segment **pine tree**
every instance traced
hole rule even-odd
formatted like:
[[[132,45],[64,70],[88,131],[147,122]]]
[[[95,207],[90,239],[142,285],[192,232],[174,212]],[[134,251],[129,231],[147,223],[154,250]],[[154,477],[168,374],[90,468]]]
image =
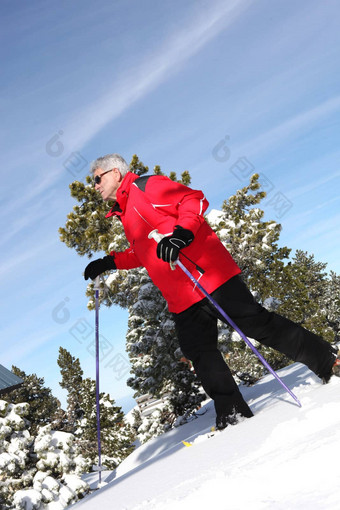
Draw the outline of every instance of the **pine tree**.
[[[81,368],[79,359],[74,357],[64,348],[60,347],[59,350],[58,364],[60,368],[62,379],[60,386],[67,391],[67,419],[65,424],[63,430],[73,433],[76,427],[76,424],[82,414],[82,395],[79,389],[82,383],[83,377],[83,372]]]
[[[166,303],[158,289],[149,281],[140,286],[136,300],[129,310],[129,315],[127,339],[127,348],[133,369],[133,375],[127,382],[136,392],[138,396],[148,393],[157,398],[168,396],[168,404],[161,417],[164,421],[164,426],[172,424],[177,417],[190,413],[197,408],[205,397],[194,374],[187,365],[180,362],[182,356],[175,331],[175,325],[167,309]]]
[[[291,249],[277,246],[282,226],[273,221],[263,221],[264,211],[256,207],[266,195],[261,191],[257,173],[250,178],[250,184],[239,191],[223,203],[222,211],[210,213],[208,217],[213,227],[242,270],[242,275],[256,299],[268,309],[276,312],[292,320],[329,341],[334,341],[339,330],[339,293],[339,279],[334,273],[329,280],[325,271],[326,264],[315,262],[314,257],[298,249],[293,260],[287,263]],[[237,334],[220,322],[219,327],[220,348],[225,354],[232,370],[243,381],[249,383],[255,382],[265,371],[262,365]],[[256,346],[275,370],[292,363],[290,359],[274,350],[255,342]],[[338,296],[338,300],[334,300],[334,296]]]
[[[63,412],[60,406],[60,401],[52,395],[51,389],[44,386],[44,378],[39,377],[35,374],[28,375],[23,371],[12,365],[12,372],[24,380],[23,384],[17,389],[3,396],[3,400],[15,404],[25,403],[29,404],[28,413],[26,417],[29,421],[31,425],[30,431],[33,436],[36,434],[38,427],[51,423],[56,428],[60,428],[60,421],[63,415]]]
[[[90,460],[93,465],[98,465],[97,432],[96,401],[96,382],[89,378],[84,379],[79,359],[74,357],[65,348],[60,348],[58,362],[61,369],[62,379],[61,386],[68,391],[67,401],[68,405],[67,412],[68,420],[66,430],[74,435],[76,439],[76,445],[86,459]],[[118,408],[108,394],[100,393],[100,420],[103,461],[108,469],[114,469],[134,448],[132,444],[135,438],[133,431],[129,425],[124,419],[124,415],[119,406]]]
[[[30,424],[26,418],[25,418],[29,411],[29,405],[26,403],[20,403],[14,404],[0,399],[0,507],[5,510],[11,508],[12,499],[15,492],[20,489],[31,484],[35,473],[34,464],[29,454],[33,439],[29,431]]]
[[[285,261],[289,256],[290,250],[286,247],[279,247],[278,242],[282,226],[274,221],[263,221],[264,213],[258,206],[265,197],[266,193],[260,190],[259,175],[255,173],[250,179],[250,183],[228,199],[223,202],[222,211],[212,211],[207,217],[210,224],[242,270],[242,277],[258,301],[265,304],[268,299],[275,295],[275,291],[284,271]],[[233,373],[240,379],[247,384],[255,382],[265,371],[261,363],[240,337],[231,327],[219,322],[219,347],[224,354]],[[276,369],[288,364],[290,360],[285,356],[269,348],[265,348],[257,343],[256,347],[269,359]]]
[[[271,296],[272,284],[283,269],[285,259],[289,258],[290,250],[286,247],[279,247],[278,243],[282,226],[274,221],[263,221],[264,211],[256,206],[265,198],[266,193],[260,190],[259,175],[255,174],[251,176],[249,185],[239,190],[227,200],[223,201],[222,210],[217,214],[208,214],[208,220],[241,269],[243,277],[249,287],[260,295],[262,300]]]
[[[327,265],[326,263],[315,262],[314,255],[309,255],[301,250],[297,250],[291,262],[286,266],[282,276],[280,284],[276,289],[276,296],[281,303],[278,308],[278,312],[309,330],[329,341],[334,341],[335,333],[327,319],[327,309],[331,304],[330,300],[325,307],[325,295],[330,284],[325,270]],[[332,281],[335,282],[334,275]]]
[[[134,449],[133,443],[135,439],[135,435],[133,430],[129,424],[125,421],[124,414],[120,407],[116,406],[114,400],[112,400],[108,394],[99,393],[100,413],[101,445],[102,455],[102,464],[108,469],[115,469]],[[84,414],[83,418],[79,421],[76,433],[83,455],[91,460],[93,464],[98,465],[97,446],[97,427],[96,404],[96,388],[95,381],[88,378],[82,381],[81,391],[83,398],[83,406]]]
[[[138,155],[133,155],[132,159],[129,166],[129,170],[133,173],[137,174],[137,175],[141,176],[147,173],[148,173],[149,169],[148,166],[146,166],[141,162],[137,156]]]
[[[324,293],[321,299],[320,306],[321,310],[324,312],[326,319],[327,325],[334,333],[334,343],[340,342],[340,275],[338,275],[333,271],[331,271],[325,287]]]
[[[63,508],[75,502],[89,491],[87,485],[78,476],[86,470],[86,461],[79,453],[74,446],[74,438],[71,434],[52,430],[51,424],[45,425],[39,428],[36,436],[32,436],[30,432],[30,424],[27,418],[30,411],[28,403],[12,404],[0,399],[0,506],[2,510],[9,510],[15,508],[34,508],[38,510],[46,510],[54,508]]]

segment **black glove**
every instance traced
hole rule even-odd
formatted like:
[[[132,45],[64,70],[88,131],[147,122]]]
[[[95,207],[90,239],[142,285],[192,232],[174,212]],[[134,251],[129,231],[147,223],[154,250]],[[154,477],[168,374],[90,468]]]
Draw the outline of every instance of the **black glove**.
[[[106,271],[110,269],[116,269],[116,265],[114,261],[114,256],[108,255],[104,257],[93,261],[88,264],[85,269],[84,277],[86,281],[89,277],[93,280],[99,275]]]
[[[194,235],[191,231],[180,226],[176,226],[174,232],[169,236],[163,238],[157,245],[157,257],[161,259],[166,262],[174,262],[178,258],[180,250],[188,246],[194,239]]]

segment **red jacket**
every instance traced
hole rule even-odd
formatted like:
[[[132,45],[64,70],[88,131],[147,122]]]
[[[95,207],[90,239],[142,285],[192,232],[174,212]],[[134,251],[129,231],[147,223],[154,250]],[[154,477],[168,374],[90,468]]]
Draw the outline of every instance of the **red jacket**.
[[[147,235],[154,229],[158,229],[161,234],[171,235],[176,224],[192,231],[195,237],[193,242],[181,251],[205,271],[202,277],[195,266],[185,258],[180,256],[181,261],[209,293],[213,291],[232,277],[242,272],[211,228],[204,219],[203,215],[209,204],[201,191],[194,190],[184,185],[175,182],[164,176],[139,176],[128,171],[118,190],[116,203],[106,217],[117,216],[121,219],[130,247],[123,252],[111,252],[115,259],[117,269],[129,269],[142,266],[146,268],[153,282],[160,290],[167,302],[170,312],[179,313],[205,297],[180,269],[172,270],[169,264],[158,258],[156,254],[156,242]]]

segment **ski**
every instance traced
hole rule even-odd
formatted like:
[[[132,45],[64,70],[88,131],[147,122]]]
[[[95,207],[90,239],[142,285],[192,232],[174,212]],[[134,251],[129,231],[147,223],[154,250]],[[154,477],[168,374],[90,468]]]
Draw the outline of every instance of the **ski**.
[[[210,438],[214,436],[218,433],[223,432],[221,431],[216,429],[215,426],[209,426],[201,431],[197,436],[197,434],[193,434],[184,440],[181,441],[184,446],[187,447],[193,446],[194,444],[205,440]],[[194,440],[191,441],[189,440],[195,436]]]

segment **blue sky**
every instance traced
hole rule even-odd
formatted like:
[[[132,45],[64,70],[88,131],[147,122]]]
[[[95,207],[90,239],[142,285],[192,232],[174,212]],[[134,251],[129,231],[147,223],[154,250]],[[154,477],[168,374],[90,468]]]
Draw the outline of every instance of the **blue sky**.
[[[28,373],[37,373],[64,403],[66,394],[59,388],[60,373],[56,362],[60,345],[80,359],[86,376],[94,377],[93,338],[94,312],[87,312],[83,271],[87,262],[59,241],[58,227],[64,225],[67,214],[74,205],[68,186],[74,180],[84,180],[90,162],[101,155],[117,151],[129,161],[135,152],[149,168],[159,163],[165,172],[190,170],[193,188],[204,190],[212,208],[220,208],[222,201],[248,182],[249,173],[259,172],[269,195],[263,205],[267,218],[282,223],[281,245],[314,253],[316,260],[328,263],[328,270],[339,272],[339,159],[340,89],[339,85],[340,7],[337,1],[299,0],[223,0],[170,0],[62,1],[58,2],[3,0],[1,4],[1,149],[3,160],[1,195],[1,363],[10,368],[13,363]],[[107,347],[102,363],[101,386],[126,409],[131,405],[131,391],[125,384],[125,337],[128,312],[111,308],[100,312],[102,341]]]

